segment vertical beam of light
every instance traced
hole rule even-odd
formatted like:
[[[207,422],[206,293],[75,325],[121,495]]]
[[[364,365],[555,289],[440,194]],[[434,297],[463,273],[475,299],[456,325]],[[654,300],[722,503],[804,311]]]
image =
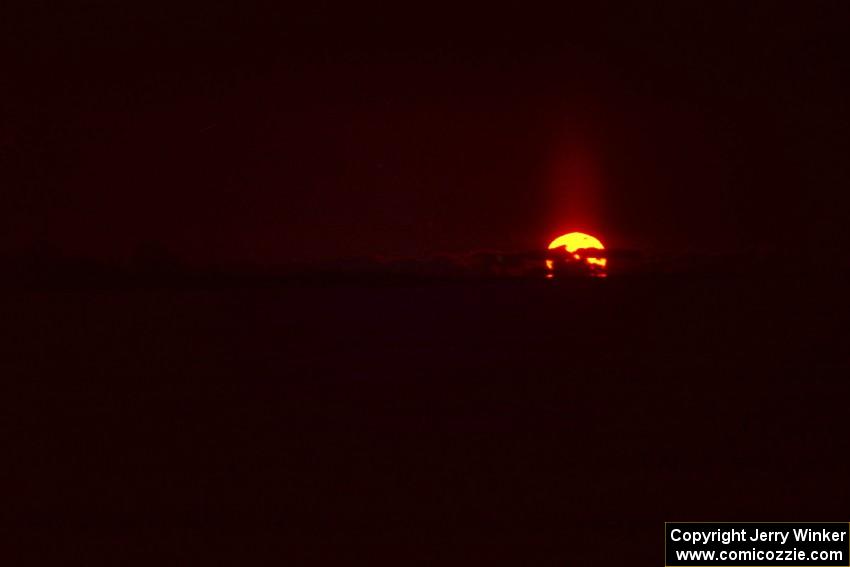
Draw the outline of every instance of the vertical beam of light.
[[[563,145],[554,156],[548,187],[548,207],[549,217],[547,225],[551,230],[560,232],[573,227],[594,232],[599,226],[602,177],[596,156],[587,146],[574,141]]]

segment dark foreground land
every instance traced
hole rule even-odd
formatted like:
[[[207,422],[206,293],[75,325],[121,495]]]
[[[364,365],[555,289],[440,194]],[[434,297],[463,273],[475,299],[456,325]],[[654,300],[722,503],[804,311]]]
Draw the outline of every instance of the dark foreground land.
[[[18,554],[49,555],[65,564],[107,557],[112,564],[274,564],[458,565],[612,564],[663,565],[663,521],[737,520],[846,521],[850,503],[847,430],[850,367],[847,293],[843,277],[792,276],[644,277],[565,281],[426,282],[391,285],[302,285],[197,289],[5,290],[0,301],[0,356],[5,534]]]

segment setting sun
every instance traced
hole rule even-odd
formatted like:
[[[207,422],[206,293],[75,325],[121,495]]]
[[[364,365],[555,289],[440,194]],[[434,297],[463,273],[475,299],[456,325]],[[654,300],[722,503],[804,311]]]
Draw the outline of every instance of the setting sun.
[[[604,250],[604,246],[598,238],[581,232],[572,232],[560,236],[556,238],[548,245],[548,250],[557,249],[563,247],[567,253],[572,254],[574,259],[580,261],[582,260],[589,265],[604,269],[607,264],[607,259],[589,256],[584,257],[577,251],[591,249]],[[547,259],[546,264],[548,269],[552,270],[554,267],[554,262]]]

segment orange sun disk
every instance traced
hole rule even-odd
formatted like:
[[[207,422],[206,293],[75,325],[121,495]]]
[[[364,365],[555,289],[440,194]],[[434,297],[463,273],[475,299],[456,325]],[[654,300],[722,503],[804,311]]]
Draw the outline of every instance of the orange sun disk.
[[[582,260],[581,256],[575,251],[583,249],[595,249],[604,250],[604,246],[599,239],[593,236],[579,232],[572,232],[560,236],[556,238],[549,244],[548,249],[555,249],[563,246],[568,253],[572,254],[576,260]],[[608,263],[606,258],[585,257],[584,260],[587,264],[598,266],[604,269]],[[547,259],[546,264],[550,271],[553,267],[553,262]]]

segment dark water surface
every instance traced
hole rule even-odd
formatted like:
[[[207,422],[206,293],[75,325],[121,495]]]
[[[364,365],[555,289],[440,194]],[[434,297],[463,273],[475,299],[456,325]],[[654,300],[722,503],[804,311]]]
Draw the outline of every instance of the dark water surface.
[[[571,282],[510,281],[145,290],[5,291],[0,299],[0,416],[6,448],[2,467],[7,534],[29,552],[62,558],[106,555],[119,562],[261,561],[342,564],[361,558],[368,564],[598,564],[616,561],[662,566],[664,521],[846,520],[848,507],[847,410],[850,371],[848,301],[842,279],[721,277],[614,278]]]

